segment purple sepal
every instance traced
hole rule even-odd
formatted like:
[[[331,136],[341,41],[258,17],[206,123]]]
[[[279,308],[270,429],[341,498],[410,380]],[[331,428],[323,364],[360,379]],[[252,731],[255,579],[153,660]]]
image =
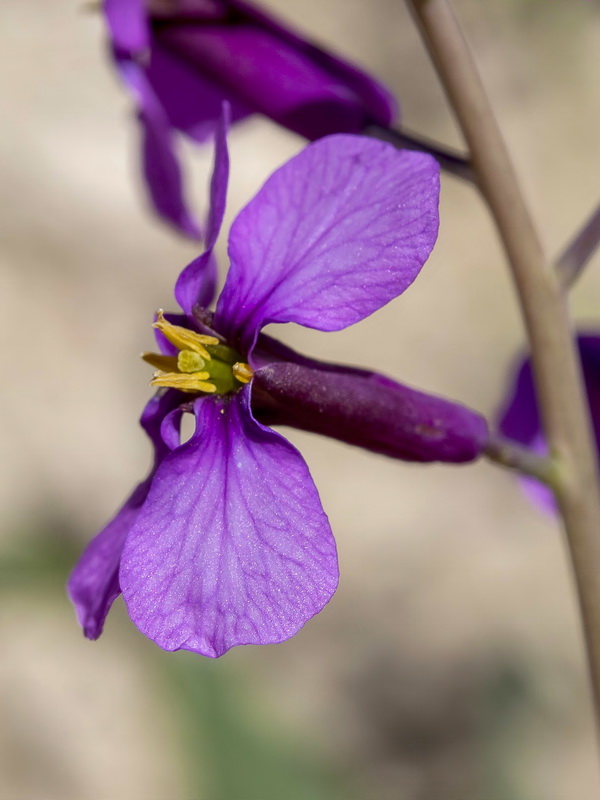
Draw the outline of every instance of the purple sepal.
[[[454,402],[418,391],[379,374],[354,368],[325,364],[300,357],[301,363],[281,362],[262,367],[254,374],[252,406],[257,418],[269,425],[286,425],[325,435],[374,452],[406,461],[460,463],[472,461],[480,455],[488,439],[488,427],[485,419],[475,411]]]
[[[290,637],[327,603],[337,587],[338,573],[335,543],[308,468],[299,453],[284,438],[254,421],[248,405],[249,386],[231,399],[206,398],[195,400],[196,430],[191,439],[167,456],[155,474],[148,497],[127,538],[121,562],[120,580],[129,615],[141,631],[165,650],[185,649],[216,658],[235,645],[278,643]]]
[[[506,398],[498,415],[500,433],[528,447],[541,455],[547,453],[547,445],[543,436],[530,359],[521,357],[514,367],[513,376]],[[597,450],[600,451],[600,336],[591,334],[578,334],[577,341]],[[556,504],[551,491],[545,486],[532,478],[519,478],[520,482],[529,499],[542,510],[551,513],[556,513]]]

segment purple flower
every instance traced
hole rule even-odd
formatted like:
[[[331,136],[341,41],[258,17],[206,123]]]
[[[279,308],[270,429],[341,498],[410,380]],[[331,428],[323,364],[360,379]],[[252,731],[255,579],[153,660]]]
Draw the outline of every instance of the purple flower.
[[[394,116],[395,101],[381,85],[360,70],[300,38],[254,6],[241,0],[105,0],[105,10],[115,62],[122,78],[134,97],[142,130],[143,169],[155,211],[189,237],[199,238],[199,226],[185,203],[180,170],[175,152],[174,130],[202,143],[213,131],[224,99],[230,101],[234,121],[258,112],[312,141],[330,133],[358,133],[370,124],[388,125]]]
[[[387,144],[350,135],[334,135],[315,142],[273,174],[233,223],[229,239],[230,270],[213,314],[204,310],[215,278],[212,251],[223,217],[228,169],[224,124],[218,127],[206,251],[181,273],[174,294],[184,313],[155,321],[161,354],[147,354],[145,359],[158,368],[152,385],[162,387],[143,412],[142,423],[155,449],[154,468],[104,530],[91,542],[71,576],[68,589],[87,637],[98,637],[111,603],[121,590],[131,618],[142,632],[166,650],[188,649],[215,658],[235,645],[276,643],[289,638],[328,602],[337,587],[338,571],[335,542],[305,461],[288,441],[258,420],[252,409],[255,384],[260,384],[259,395],[283,387],[268,371],[289,362],[291,351],[259,333],[264,324],[294,322],[324,331],[340,330],[359,321],[404,291],[416,277],[435,243],[438,225],[439,167],[429,155],[398,151]],[[185,412],[195,414],[196,432],[182,444],[178,427]],[[433,416],[428,406],[424,416],[435,426],[446,401],[440,401]],[[373,383],[372,397],[386,389]],[[430,443],[435,438],[436,430],[423,433]],[[335,383],[335,367],[327,379]],[[451,428],[458,417],[449,415]]]
[[[515,367],[513,377],[499,415],[499,429],[502,434],[530,448],[541,455],[547,454],[547,445],[543,435],[530,358],[521,357]],[[577,341],[597,448],[600,449],[600,336],[592,334],[582,334],[577,336]],[[532,478],[520,478],[522,486],[531,500],[545,512],[556,513],[556,505],[552,492],[543,484]]]

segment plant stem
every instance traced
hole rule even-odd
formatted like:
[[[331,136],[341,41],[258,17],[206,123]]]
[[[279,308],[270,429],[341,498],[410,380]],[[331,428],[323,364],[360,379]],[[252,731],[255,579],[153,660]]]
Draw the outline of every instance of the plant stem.
[[[563,287],[567,290],[579,276],[585,266],[600,244],[600,203],[592,214],[565,248],[556,261],[556,268],[559,280]]]
[[[470,182],[474,181],[473,171],[467,157],[463,154],[425,137],[409,132],[405,129],[398,130],[375,125],[371,125],[363,131],[365,135],[389,142],[399,149],[416,150],[431,154],[438,162],[443,170],[457,177]]]
[[[550,458],[538,455],[528,448],[515,441],[506,438],[499,434],[494,433],[490,435],[484,454],[490,460],[504,467],[515,470],[524,475],[530,476],[551,487],[555,485],[558,477],[555,462]]]
[[[588,408],[582,383],[580,366],[560,285],[555,272],[547,263],[529,211],[520,190],[512,164],[466,40],[447,0],[407,0],[419,26],[447,95],[464,134],[479,187],[494,219],[511,267],[529,339],[535,378],[546,439],[557,470],[555,493],[563,519],[577,586],[596,709],[596,718],[600,722],[600,504],[598,475]]]

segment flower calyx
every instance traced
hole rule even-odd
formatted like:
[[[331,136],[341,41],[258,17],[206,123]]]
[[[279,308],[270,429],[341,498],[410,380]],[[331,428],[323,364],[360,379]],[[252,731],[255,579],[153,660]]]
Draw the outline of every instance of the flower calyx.
[[[241,361],[241,356],[232,348],[220,342],[216,337],[200,334],[187,328],[173,324],[166,320],[162,309],[157,312],[157,318],[153,326],[179,351],[177,355],[168,355],[152,353],[142,353],[142,359],[157,369],[150,384],[151,386],[173,388],[187,393],[200,394],[218,394],[222,395],[236,392],[252,379],[253,371],[247,363]]]

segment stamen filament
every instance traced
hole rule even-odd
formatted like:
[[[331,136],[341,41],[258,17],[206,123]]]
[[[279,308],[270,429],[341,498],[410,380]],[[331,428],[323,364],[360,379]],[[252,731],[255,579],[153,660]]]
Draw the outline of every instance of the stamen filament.
[[[208,372],[199,372],[191,374],[183,373],[165,373],[157,372],[150,383],[151,386],[174,388],[184,392],[198,393],[196,392],[215,393],[217,389],[215,385],[206,381],[210,376]]]
[[[219,340],[214,337],[203,335],[179,326],[173,325],[165,319],[163,310],[159,309],[157,313],[157,320],[152,326],[161,331],[168,341],[180,350],[189,350],[198,354],[206,361],[211,360],[211,355],[204,345],[219,345]]]

